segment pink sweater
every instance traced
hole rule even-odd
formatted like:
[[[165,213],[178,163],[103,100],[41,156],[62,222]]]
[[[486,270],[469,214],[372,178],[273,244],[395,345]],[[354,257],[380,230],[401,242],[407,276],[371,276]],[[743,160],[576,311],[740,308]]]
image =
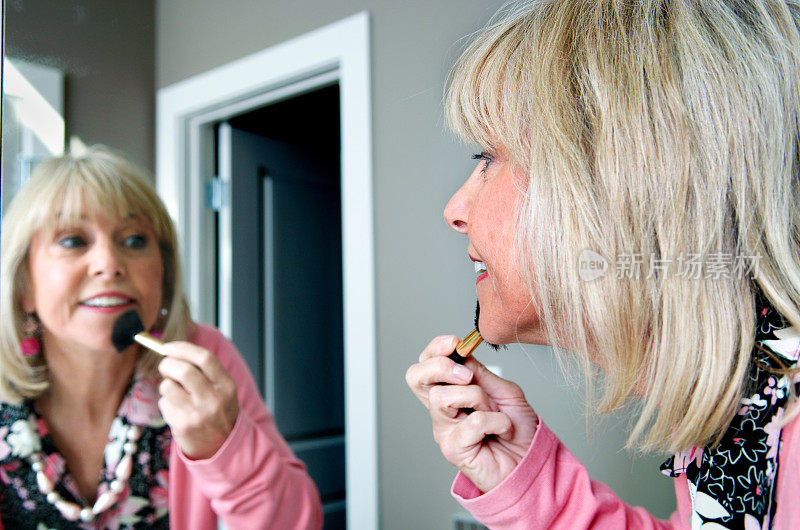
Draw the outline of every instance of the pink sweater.
[[[218,530],[217,518],[223,522],[227,530],[285,529],[319,529],[322,525],[322,513],[319,495],[302,462],[295,457],[278,431],[258,392],[248,368],[236,349],[219,331],[208,326],[200,325],[188,340],[213,352],[237,383],[240,408],[238,418],[228,438],[214,456],[205,460],[192,461],[182,454],[176,442],[171,444],[169,472],[169,521],[171,530]],[[154,401],[140,406],[154,406]]]
[[[452,494],[479,521],[492,529],[504,530],[557,529],[689,529],[691,508],[688,485],[685,476],[674,479],[677,499],[677,509],[668,520],[657,520],[640,507],[631,507],[624,503],[604,484],[590,479],[585,468],[541,421],[530,448],[518,466],[501,484],[484,494],[460,472],[453,483]],[[779,455],[777,490],[777,507],[772,528],[779,530],[794,530],[800,528],[800,502],[797,497],[800,490],[800,416],[783,428],[781,437],[782,445]],[[654,480],[666,480],[654,470]]]
[[[278,431],[260,396],[247,366],[233,345],[218,330],[201,324],[188,340],[215,353],[237,383],[240,409],[236,423],[229,437],[215,455],[207,460],[191,461],[180,452],[177,443],[172,443],[169,473],[169,510],[170,528],[180,530],[217,530],[217,516],[228,530],[282,529],[316,529],[322,527],[322,513],[319,495],[302,462],[295,457]]]

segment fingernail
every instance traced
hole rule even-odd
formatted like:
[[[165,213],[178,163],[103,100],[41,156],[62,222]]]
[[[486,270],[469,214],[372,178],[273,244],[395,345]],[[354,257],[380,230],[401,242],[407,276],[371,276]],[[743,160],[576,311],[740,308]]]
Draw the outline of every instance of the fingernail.
[[[440,336],[438,340],[438,345],[443,346],[450,343],[452,339],[452,336]]]
[[[467,382],[471,379],[472,373],[470,369],[464,366],[456,364],[453,368],[453,375],[458,379]]]

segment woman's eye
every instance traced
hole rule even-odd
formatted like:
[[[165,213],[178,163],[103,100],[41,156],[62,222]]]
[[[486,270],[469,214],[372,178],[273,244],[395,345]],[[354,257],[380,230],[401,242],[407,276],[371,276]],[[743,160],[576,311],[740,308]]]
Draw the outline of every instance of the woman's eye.
[[[81,236],[73,235],[68,236],[63,236],[58,239],[58,245],[64,248],[68,249],[72,249],[79,248],[85,245],[85,240]]]
[[[147,243],[146,237],[142,235],[133,235],[125,238],[123,243],[127,248],[138,249],[146,247]]]
[[[493,158],[488,152],[484,151],[476,154],[474,154],[471,159],[484,161],[483,167],[481,168],[481,172],[485,172]]]

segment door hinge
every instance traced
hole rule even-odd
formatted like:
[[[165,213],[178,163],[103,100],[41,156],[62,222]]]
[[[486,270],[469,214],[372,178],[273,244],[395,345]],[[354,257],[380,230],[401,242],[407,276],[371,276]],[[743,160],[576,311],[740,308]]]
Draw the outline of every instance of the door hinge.
[[[214,211],[219,212],[223,206],[227,205],[227,186],[219,177],[215,177],[206,182],[205,197],[205,201],[206,207]]]

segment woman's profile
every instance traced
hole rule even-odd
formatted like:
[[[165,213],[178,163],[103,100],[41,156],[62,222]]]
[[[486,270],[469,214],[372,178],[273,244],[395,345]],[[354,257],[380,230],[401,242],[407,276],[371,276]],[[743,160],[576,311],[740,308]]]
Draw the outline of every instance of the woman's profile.
[[[467,254],[476,264],[480,332],[488,342],[545,344],[583,365],[586,374],[602,371],[600,411],[610,411],[639,399],[629,445],[672,455],[659,472],[674,477],[678,510],[665,522],[624,503],[605,485],[595,482],[534,411],[517,385],[492,374],[474,358],[461,367],[447,358],[457,339],[447,334],[432,340],[406,375],[409,386],[430,412],[436,441],[446,459],[460,470],[451,491],[458,501],[491,528],[798,528],[800,517],[796,494],[800,486],[800,421],[796,414],[797,359],[800,347],[800,225],[797,207],[800,191],[800,5],[791,1],[544,1],[510,2],[469,45],[452,69],[445,104],[450,124],[461,137],[482,147],[476,168],[445,208],[446,223],[468,238]],[[588,258],[598,260],[591,275],[583,266]]]

